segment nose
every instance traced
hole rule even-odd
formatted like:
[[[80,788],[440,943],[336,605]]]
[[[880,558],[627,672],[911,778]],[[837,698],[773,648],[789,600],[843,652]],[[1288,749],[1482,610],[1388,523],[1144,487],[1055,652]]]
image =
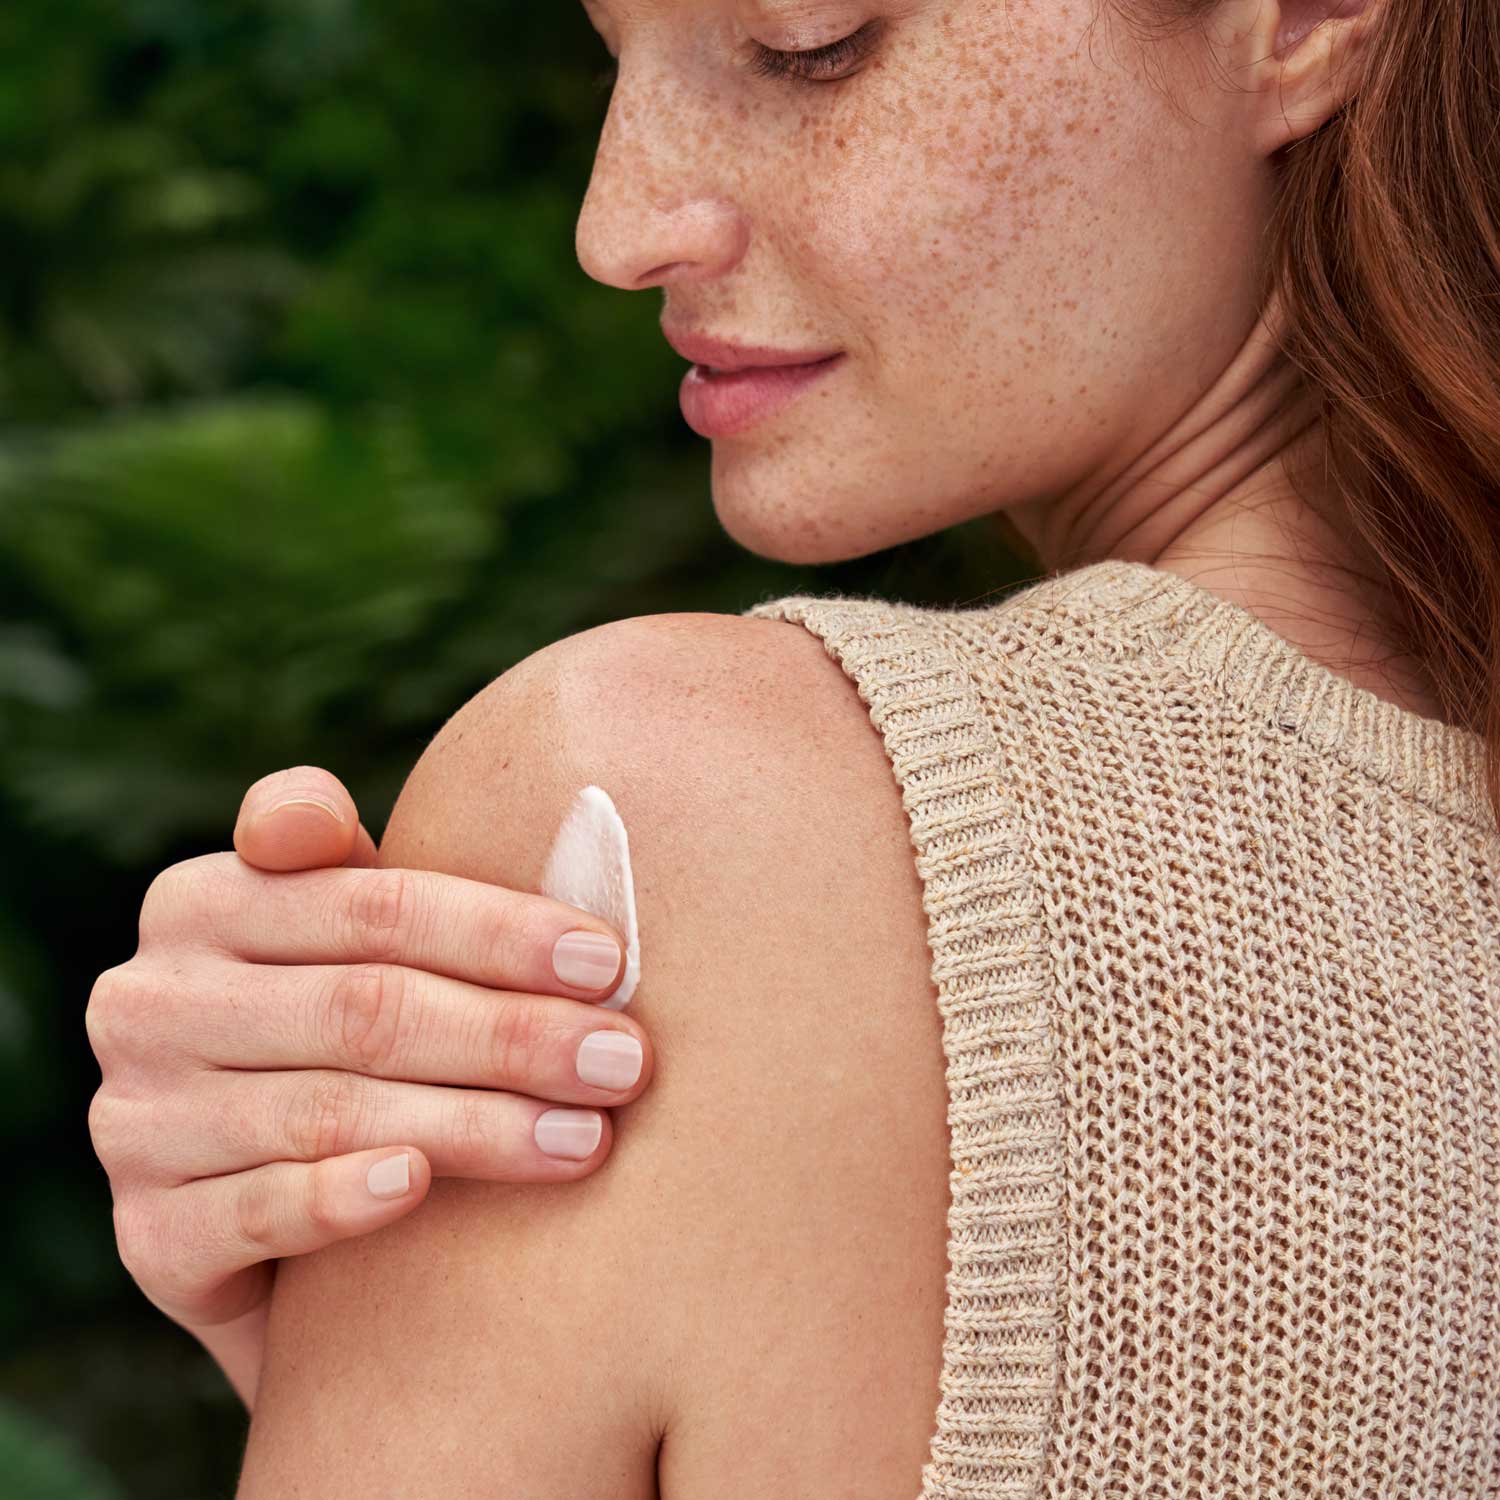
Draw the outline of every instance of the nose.
[[[596,152],[591,176],[575,229],[575,252],[584,273],[601,283],[630,291],[722,276],[738,264],[748,246],[748,223],[728,178],[734,158],[729,150],[705,151],[702,144],[722,138],[722,118],[694,120],[681,91],[672,90],[658,72],[632,85],[623,64]]]

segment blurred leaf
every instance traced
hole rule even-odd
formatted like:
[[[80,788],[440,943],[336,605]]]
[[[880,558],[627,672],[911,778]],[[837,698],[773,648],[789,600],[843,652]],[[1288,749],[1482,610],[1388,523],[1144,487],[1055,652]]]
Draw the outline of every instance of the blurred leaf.
[[[61,1435],[43,1429],[39,1422],[10,1404],[0,1400],[0,1474],[4,1475],[6,1500],[124,1500],[124,1492],[99,1467],[75,1452]]]
[[[35,627],[13,639],[50,667],[50,690],[0,694],[0,773],[41,825],[93,837],[117,859],[134,859],[187,832],[222,826],[244,785],[381,677],[381,657],[410,639],[438,608],[463,596],[478,560],[494,544],[499,515],[474,488],[437,475],[424,462],[419,440],[399,411],[386,411],[351,429],[301,399],[249,400],[179,409],[66,432],[0,471],[0,543],[65,628],[72,655],[43,650]],[[5,637],[0,637],[0,689],[6,682]]]
[[[87,677],[63,652],[54,635],[40,626],[27,624],[0,628],[0,700],[9,699],[55,710],[75,708],[83,701],[88,689]]]

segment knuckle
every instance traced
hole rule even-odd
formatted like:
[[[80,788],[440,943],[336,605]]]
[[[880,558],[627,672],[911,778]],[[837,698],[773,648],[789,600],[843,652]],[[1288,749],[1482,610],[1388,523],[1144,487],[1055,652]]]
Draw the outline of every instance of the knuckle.
[[[103,1070],[126,1059],[160,1057],[160,1040],[178,1030],[169,1014],[181,985],[178,979],[138,957],[101,973],[92,987],[83,1020],[89,1043]]]
[[[195,1247],[192,1254],[174,1253],[171,1258],[156,1262],[150,1274],[150,1289],[154,1299],[183,1308],[190,1307],[202,1294],[205,1289],[204,1279],[199,1267],[200,1259],[214,1255],[219,1247],[215,1239],[209,1236],[202,1247]]]
[[[126,982],[123,965],[106,970],[97,977],[91,989],[84,1016],[85,1031],[91,1048],[97,1057],[101,1059],[112,1050],[119,1033],[117,1022],[118,1010]]]
[[[279,1242],[282,1219],[281,1197],[270,1175],[265,1173],[250,1173],[237,1196],[235,1214],[235,1230],[244,1245],[258,1252],[264,1252],[263,1259],[273,1255]]]
[[[143,1283],[150,1279],[160,1234],[155,1216],[134,1195],[115,1199],[113,1217],[117,1252],[122,1263],[133,1279]]]
[[[181,1144],[180,1130],[170,1117],[164,1118],[160,1100],[139,1097],[107,1081],[95,1093],[88,1108],[88,1129],[95,1154],[113,1186],[135,1187],[170,1174],[176,1168],[171,1155]]]
[[[346,1153],[359,1136],[366,1105],[366,1092],[358,1075],[330,1070],[309,1070],[294,1084],[285,1133],[296,1154],[303,1160],[317,1160]]]
[[[169,915],[177,910],[184,883],[181,865],[173,865],[159,872],[149,884],[142,901],[138,924],[140,934],[143,938],[163,928]]]
[[[372,963],[343,967],[333,979],[328,1014],[329,1042],[336,1056],[362,1071],[383,1072],[393,1064],[399,1052],[408,1005],[409,971],[395,965]]]
[[[411,872],[399,868],[362,870],[348,882],[343,917],[348,943],[352,951],[376,960],[393,961],[402,950],[407,929],[411,922],[415,891]]]
[[[166,867],[153,878],[143,898],[139,920],[139,929],[143,938],[153,934],[173,930],[194,905],[202,884],[202,859],[191,859]]]
[[[458,1091],[450,1127],[450,1151],[454,1160],[461,1168],[472,1169],[494,1157],[497,1143],[494,1114],[483,1090]]]
[[[544,945],[536,921],[529,919],[531,907],[526,896],[507,891],[500,893],[498,910],[486,915],[483,957],[486,970],[501,978],[531,973],[536,967],[535,956]],[[552,956],[549,948],[544,954],[543,971],[550,974]]]
[[[493,1006],[485,1008],[483,1030],[477,1063],[488,1075],[507,1086],[519,1086],[539,1076],[548,1045],[559,1045],[556,1029],[547,1025],[539,1008],[519,1000],[503,998]]]
[[[321,1163],[312,1168],[307,1188],[305,1214],[308,1222],[320,1237],[332,1238],[340,1231],[342,1219],[336,1180],[332,1172]]]
[[[236,854],[215,853],[184,860],[165,868],[153,878],[144,896],[138,921],[138,930],[142,944],[170,939],[194,928],[207,928],[212,939],[213,916],[223,894],[229,892],[243,875],[243,869]]]
[[[118,1164],[121,1154],[119,1147],[122,1138],[120,1114],[120,1104],[105,1086],[100,1086],[91,1099],[87,1117],[90,1136],[96,1155],[109,1173],[113,1170],[112,1164]]]

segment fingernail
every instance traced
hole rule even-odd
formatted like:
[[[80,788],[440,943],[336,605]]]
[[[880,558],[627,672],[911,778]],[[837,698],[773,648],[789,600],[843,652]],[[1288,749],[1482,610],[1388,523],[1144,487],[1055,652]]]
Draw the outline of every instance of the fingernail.
[[[589,930],[573,930],[563,934],[555,943],[553,951],[553,965],[556,976],[563,983],[576,987],[597,988],[610,982],[618,971],[620,959],[619,945],[610,937]]]
[[[378,1161],[367,1171],[367,1186],[370,1193],[377,1198],[390,1199],[404,1195],[409,1189],[409,1153],[402,1153]]]
[[[596,1111],[584,1110],[553,1109],[545,1112],[537,1119],[534,1132],[537,1147],[547,1155],[578,1160],[586,1159],[596,1150],[602,1137],[602,1118]]]
[[[579,1046],[576,1058],[576,1069],[579,1080],[584,1083],[613,1090],[623,1090],[632,1087],[639,1079],[643,1064],[643,1049],[638,1039],[625,1032],[606,1030],[587,1035]]]
[[[342,813],[330,802],[314,797],[299,797],[287,799],[274,805],[269,811],[268,816],[290,806],[309,806],[321,809],[342,825],[345,821]]]

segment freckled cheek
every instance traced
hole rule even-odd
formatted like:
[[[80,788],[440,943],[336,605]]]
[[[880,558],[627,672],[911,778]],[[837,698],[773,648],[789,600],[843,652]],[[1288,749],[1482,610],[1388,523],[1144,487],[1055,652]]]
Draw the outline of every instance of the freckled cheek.
[[[1120,228],[1100,206],[1121,194],[1116,172],[1090,126],[1020,117],[1014,130],[990,122],[913,134],[848,153],[835,172],[821,166],[802,174],[785,203],[784,229],[815,301],[823,335],[839,340],[860,359],[852,375],[872,398],[922,407],[951,371],[989,379],[996,359],[1014,363],[1029,348],[1069,347],[1111,307],[1110,238]]]
[[[1014,285],[1042,269],[1048,254],[1059,250],[1065,229],[1062,206],[1076,190],[1071,179],[1046,158],[1018,161],[993,129],[969,128],[905,137],[898,148],[862,144],[837,163],[809,162],[782,199],[785,231],[809,274],[845,306],[855,307],[870,329],[899,329],[916,321],[930,329],[939,315],[959,316],[964,298],[993,288],[998,277]]]

